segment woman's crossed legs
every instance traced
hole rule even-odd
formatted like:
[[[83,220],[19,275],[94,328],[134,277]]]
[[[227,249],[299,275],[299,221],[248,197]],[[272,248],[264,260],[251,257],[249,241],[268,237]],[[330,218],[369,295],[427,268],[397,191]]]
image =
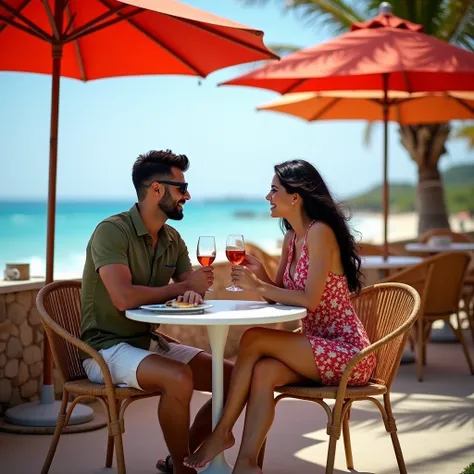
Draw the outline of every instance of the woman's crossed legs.
[[[185,465],[194,468],[203,467],[220,452],[231,447],[235,441],[231,431],[247,401],[248,403],[244,431],[241,446],[234,470],[234,474],[260,473],[257,463],[258,454],[274,419],[274,408],[273,393],[276,386],[296,383],[306,380],[321,381],[320,375],[316,366],[311,345],[304,335],[278,330],[263,328],[252,328],[244,333],[240,342],[239,355],[233,370],[228,396],[221,419],[212,434],[195,453],[185,459]]]

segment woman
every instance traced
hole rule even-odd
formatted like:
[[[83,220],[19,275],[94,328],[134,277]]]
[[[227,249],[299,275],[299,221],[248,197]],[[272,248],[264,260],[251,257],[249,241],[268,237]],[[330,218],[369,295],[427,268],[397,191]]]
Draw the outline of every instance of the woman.
[[[234,469],[234,474],[256,474],[261,472],[257,465],[257,457],[273,421],[274,411],[273,393],[276,386],[312,381],[328,385],[338,385],[344,369],[351,358],[371,343],[351,304],[349,294],[360,290],[360,262],[354,239],[349,230],[345,217],[333,200],[321,176],[311,164],[303,160],[293,160],[274,166],[275,173],[267,199],[270,203],[271,216],[282,218],[282,227],[286,230],[280,264],[274,282],[269,278],[260,262],[254,257],[248,256],[243,266],[233,266],[232,281],[246,290],[254,290],[268,301],[308,308],[307,315],[302,321],[302,334],[264,328],[253,328],[246,331],[241,338],[239,356],[234,367],[227,401],[221,419],[212,434],[194,454],[185,459],[185,466],[197,468],[202,467],[219,453],[235,444],[232,428],[247,402],[247,410],[241,447]],[[375,356],[371,354],[356,365],[349,381],[349,385],[363,385],[367,383],[375,365]]]

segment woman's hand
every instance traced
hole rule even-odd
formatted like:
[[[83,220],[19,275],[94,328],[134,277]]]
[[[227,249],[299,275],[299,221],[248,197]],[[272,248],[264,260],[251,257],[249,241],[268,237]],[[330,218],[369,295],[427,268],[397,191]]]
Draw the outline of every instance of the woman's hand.
[[[257,290],[261,282],[253,272],[248,268],[244,266],[239,265],[234,267],[233,265],[231,275],[233,283],[238,286],[245,290]]]
[[[200,294],[190,290],[191,291],[187,291],[182,295],[178,296],[177,301],[181,302],[185,302],[195,304],[201,304],[203,303],[203,299],[201,295]]]
[[[243,260],[242,265],[246,267],[252,272],[260,278],[266,273],[264,267],[262,263],[259,259],[252,255],[246,254],[245,257],[244,262]]]

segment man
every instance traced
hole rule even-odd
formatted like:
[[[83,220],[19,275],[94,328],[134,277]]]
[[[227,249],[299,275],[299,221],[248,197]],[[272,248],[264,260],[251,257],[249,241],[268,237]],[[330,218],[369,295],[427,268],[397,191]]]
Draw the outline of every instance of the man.
[[[114,384],[124,384],[138,389],[161,392],[158,415],[171,458],[158,462],[157,468],[165,472],[188,474],[196,471],[182,465],[184,457],[198,448],[211,431],[211,402],[206,403],[196,416],[193,426],[189,429],[190,416],[189,405],[193,390],[212,391],[211,356],[197,348],[171,343],[151,332],[150,324],[133,321],[126,318],[124,311],[145,304],[161,303],[177,297],[190,302],[202,302],[202,294],[213,284],[213,269],[209,266],[193,271],[186,246],[178,232],[166,224],[167,219],[179,220],[183,218],[183,207],[190,197],[183,174],[189,168],[189,159],[184,155],[176,155],[169,151],[153,151],[138,157],[133,167],[132,178],[139,202],[128,211],[105,219],[96,228],[88,244],[82,283],[82,311],[81,338],[101,353],[110,370]],[[82,362],[89,380],[102,384],[103,380],[99,365],[90,357]],[[228,387],[232,364],[225,361],[225,392]]]

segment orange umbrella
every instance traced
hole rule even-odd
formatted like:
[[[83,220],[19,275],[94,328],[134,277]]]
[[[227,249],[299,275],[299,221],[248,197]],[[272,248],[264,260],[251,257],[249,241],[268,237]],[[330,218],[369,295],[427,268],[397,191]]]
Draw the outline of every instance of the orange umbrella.
[[[379,121],[384,120],[382,91],[335,91],[333,92],[310,92],[287,94],[281,98],[264,105],[257,107],[258,110],[278,112],[298,117],[310,122],[324,120],[356,120]],[[465,120],[474,118],[474,92],[459,92],[424,94],[420,93],[410,94],[390,90],[388,94],[388,112],[387,119],[403,125],[423,123],[438,123],[453,120]]]
[[[388,132],[387,127],[390,105],[388,95],[389,91],[402,91],[410,93],[421,92],[474,91],[474,54],[423,33],[423,27],[392,15],[389,5],[382,3],[380,15],[366,22],[353,24],[349,32],[315,46],[301,50],[286,57],[276,64],[267,64],[251,72],[224,83],[224,85],[238,85],[258,87],[273,90],[284,94],[300,92],[359,90],[369,92],[382,91],[380,100],[385,128],[384,139],[384,214],[388,215],[388,183],[387,174]],[[384,255],[388,255],[387,225],[384,219]]]
[[[421,93],[409,94],[405,92],[395,91],[388,92],[387,97],[388,102],[384,103],[384,91],[325,91],[323,92],[307,92],[287,94],[281,98],[257,108],[258,110],[278,112],[298,117],[310,122],[322,120],[352,120],[385,121],[395,121],[402,125],[406,125],[422,123],[438,123],[457,119],[461,120],[474,118],[474,92],[457,92],[425,94]],[[389,205],[388,199],[387,152],[385,148],[383,195],[384,255],[386,255]],[[384,142],[386,148],[387,140],[387,126],[384,130]]]
[[[0,0],[0,70],[52,74],[52,92],[46,261],[46,284],[53,280],[58,125],[60,76],[64,76],[84,81],[115,76],[154,74],[172,74],[205,76],[218,69],[242,63],[279,58],[263,44],[263,32],[171,0]],[[51,355],[44,340],[44,371],[43,388],[48,385],[50,394],[47,398],[52,402]],[[55,417],[44,416],[43,422],[55,424]]]

